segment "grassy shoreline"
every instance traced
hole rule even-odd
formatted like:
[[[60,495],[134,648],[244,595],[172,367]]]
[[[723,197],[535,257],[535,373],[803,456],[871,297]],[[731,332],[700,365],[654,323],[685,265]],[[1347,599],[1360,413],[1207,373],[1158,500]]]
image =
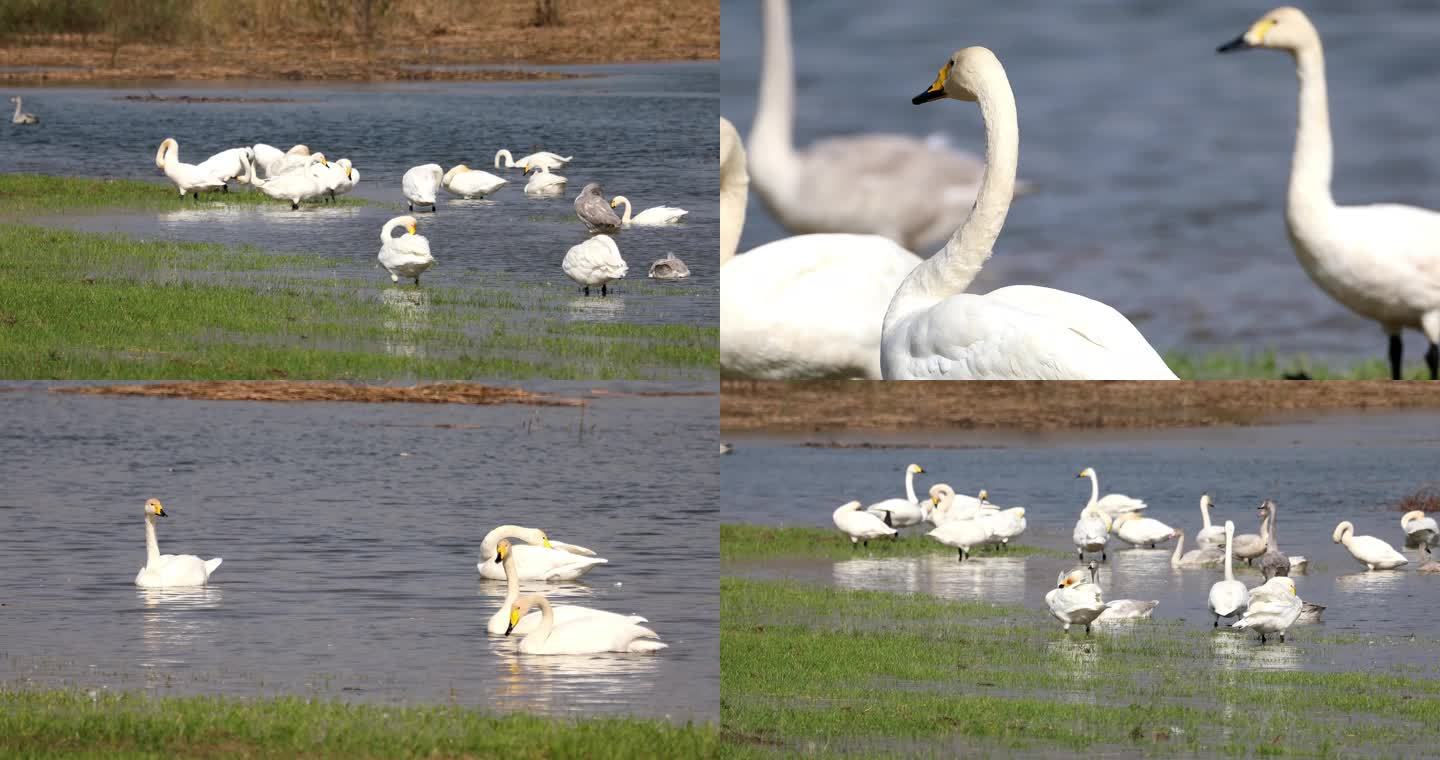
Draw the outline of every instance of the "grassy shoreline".
[[[956,550],[927,537],[929,525],[903,528],[899,540],[872,540],[867,547],[853,545],[847,536],[834,529],[809,527],[777,526],[742,523],[721,523],[720,541],[722,561],[731,561],[773,558],[836,559],[943,555],[955,558]],[[977,556],[1045,556],[1065,558],[1071,555],[1060,551],[1012,543],[1002,550],[991,547],[977,548],[973,553]]]
[[[278,208],[288,207],[288,201],[276,200],[244,184],[239,184],[229,192],[204,192],[198,201],[188,196],[180,196],[174,186],[169,183],[110,178],[104,179],[17,173],[0,175],[0,217],[81,209],[99,210],[112,208],[158,210],[236,206],[252,207],[272,205]],[[303,206],[360,207],[371,204],[368,200],[342,195],[333,203],[308,202]]]
[[[109,757],[206,756],[391,758],[396,757],[618,758],[639,757],[715,757],[719,733],[712,723],[674,725],[660,720],[600,717],[576,719],[545,718],[522,714],[494,715],[455,706],[402,707],[343,703],[292,697],[245,699],[200,696],[153,698],[144,695],[51,690],[0,690],[0,754],[34,757],[84,756]]]

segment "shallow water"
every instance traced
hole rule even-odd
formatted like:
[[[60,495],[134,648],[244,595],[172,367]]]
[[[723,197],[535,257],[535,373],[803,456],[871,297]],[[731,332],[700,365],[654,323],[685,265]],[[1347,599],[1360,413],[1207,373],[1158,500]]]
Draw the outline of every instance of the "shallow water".
[[[1398,571],[1366,572],[1330,535],[1339,520],[1353,520],[1357,534],[1374,535],[1402,548],[1400,513],[1387,508],[1431,480],[1440,445],[1440,415],[1415,413],[1307,418],[1266,427],[1123,433],[1068,433],[1062,436],[983,436],[967,431],[927,439],[926,445],[972,445],[964,449],[847,449],[802,447],[796,441],[755,436],[735,439],[736,449],[722,463],[722,520],[729,522],[778,523],[832,528],[832,509],[853,498],[868,503],[904,495],[904,467],[912,461],[927,471],[916,477],[916,492],[923,497],[933,483],[946,482],[965,494],[986,488],[995,504],[1026,507],[1028,529],[1018,543],[1069,552],[1070,559],[1042,556],[1010,557],[988,552],[962,564],[949,550],[931,557],[844,560],[778,559],[726,570],[873,590],[922,592],[953,599],[981,599],[1044,611],[1043,598],[1061,571],[1076,567],[1070,533],[1090,494],[1088,482],[1074,475],[1088,465],[1098,470],[1102,493],[1124,493],[1147,501],[1146,515],[1185,530],[1192,539],[1201,526],[1197,498],[1207,490],[1215,500],[1214,520],[1235,520],[1238,533],[1258,533],[1257,505],[1266,497],[1279,503],[1278,534],[1285,553],[1309,558],[1309,571],[1294,575],[1302,599],[1327,605],[1321,627],[1295,629],[1293,638],[1303,641],[1307,631],[1386,638],[1386,645],[1326,653],[1328,665],[1295,656],[1276,661],[1288,667],[1432,664],[1433,647],[1396,644],[1391,637],[1432,636],[1440,622],[1440,576],[1418,574],[1420,552],[1402,549],[1412,562]],[[1220,569],[1170,569],[1172,543],[1156,549],[1131,548],[1112,535],[1100,580],[1107,599],[1159,599],[1155,619],[1182,619],[1188,628],[1211,627],[1207,591],[1223,575]],[[1252,587],[1262,582],[1260,573],[1241,564],[1236,573]],[[909,528],[901,540],[931,541],[919,528]]]
[[[796,146],[824,137],[873,131],[947,135],[955,145],[982,153],[983,130],[977,107],[957,101],[913,107],[909,99],[926,87],[954,49],[984,44],[1000,56],[1017,96],[1022,136],[1020,174],[1039,186],[1039,192],[1018,202],[975,290],[1022,283],[1057,287],[1102,300],[1127,313],[1156,348],[1198,350],[1235,347],[1334,357],[1383,359],[1386,342],[1374,324],[1346,311],[1314,286],[1293,257],[1283,224],[1283,206],[1295,125],[1296,82],[1289,58],[1271,50],[1217,56],[1214,48],[1243,32],[1269,6],[1236,0],[1205,4],[1124,2],[1062,5],[1038,2],[972,4],[961,8],[941,0],[915,0],[902,6],[841,0],[823,3],[793,3],[797,77]],[[1389,0],[1363,5],[1324,0],[1304,6],[1325,39],[1336,154],[1334,194],[1339,203],[1404,202],[1434,207],[1440,195],[1440,132],[1426,107],[1440,77],[1440,60],[1429,53],[1440,36],[1440,22],[1428,6]],[[722,112],[746,135],[752,123],[761,45],[759,1],[722,0]],[[751,203],[742,250],[784,235],[756,201]],[[1412,333],[1406,351],[1417,364],[1425,343]]]
[[[559,268],[566,250],[587,237],[572,208],[573,198],[588,181],[601,182],[608,196],[627,195],[637,211],[662,204],[690,210],[683,225],[623,230],[616,238],[633,280],[646,278],[650,263],[673,251],[691,267],[690,279],[667,284],[667,294],[629,294],[619,285],[620,320],[625,302],[636,300],[634,321],[715,324],[718,294],[715,242],[718,235],[716,102],[718,63],[577,67],[588,78],[553,82],[380,84],[148,83],[119,87],[37,88],[24,92],[26,108],[42,115],[41,129],[0,125],[0,170],[164,181],[153,162],[154,149],[166,135],[178,139],[182,160],[195,163],[224,148],[264,142],[283,149],[302,142],[333,160],[349,156],[362,177],[353,194],[384,205],[339,209],[307,204],[294,213],[282,201],[259,208],[181,209],[166,212],[74,214],[40,220],[88,230],[314,252],[336,257],[339,276],[384,277],[375,267],[381,225],[406,210],[399,179],[409,167],[434,162],[448,168],[461,162],[511,180],[491,198],[466,201],[441,192],[439,212],[419,214],[421,233],[429,238],[438,263],[421,281],[438,285],[495,285],[495,281],[545,283],[567,291],[574,287]],[[504,146],[518,156],[541,148],[576,157],[560,174],[569,179],[565,194],[554,198],[527,198],[521,171],[493,168],[494,151]],[[182,104],[123,101],[123,97],[153,92],[159,95],[289,99],[294,102]]]
[[[1,514],[10,527],[0,548],[0,683],[148,690],[159,693],[300,694],[388,703],[447,702],[554,714],[609,713],[714,721],[718,713],[717,482],[714,447],[715,398],[604,398],[581,409],[395,404],[213,402],[58,395],[37,386],[7,386],[0,395]],[[484,623],[504,597],[504,583],[480,580],[475,566],[480,539],[492,526],[508,522],[544,527],[555,538],[592,547],[610,560],[577,582],[521,584],[565,601],[644,615],[670,648],[655,656],[519,657],[514,639],[488,636]],[[141,506],[149,495],[163,499],[170,516],[158,525],[161,551],[224,557],[209,588],[187,592],[139,590],[132,583],[145,558]]]

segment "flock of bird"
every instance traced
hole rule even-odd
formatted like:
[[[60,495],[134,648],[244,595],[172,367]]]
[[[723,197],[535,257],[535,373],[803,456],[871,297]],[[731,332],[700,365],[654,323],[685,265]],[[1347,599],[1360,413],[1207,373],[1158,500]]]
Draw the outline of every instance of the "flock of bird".
[[[496,635],[523,635],[518,651],[526,654],[549,655],[572,655],[611,652],[654,653],[667,647],[655,631],[645,626],[646,618],[575,605],[551,605],[543,593],[520,594],[520,581],[565,581],[578,579],[594,567],[609,562],[588,548],[551,540],[544,530],[504,524],[489,532],[482,541],[477,569],[483,579],[506,581],[508,589],[502,605],[487,621],[487,632]],[[158,498],[145,501],[146,561],[134,580],[138,587],[152,589],[203,587],[222,563],[222,558],[204,560],[194,555],[160,554],[154,520],[169,515]]]
[[[951,150],[941,141],[886,134],[827,139],[800,151],[793,146],[794,89],[787,0],[764,0],[764,66],[749,158],[733,126],[722,117],[722,371],[726,376],[771,379],[850,377],[900,379],[1175,379],[1174,375],[1134,325],[1109,305],[1062,290],[1029,286],[1004,287],[983,295],[967,292],[991,254],[1015,194],[1025,186],[1016,179],[1019,137],[1015,99],[1003,66],[990,50],[976,46],[955,52],[913,104],[952,99],[978,103],[986,129],[985,161]],[[1440,212],[1393,204],[1338,206],[1331,195],[1332,150],[1321,39],[1302,11],[1284,6],[1266,14],[1220,53],[1262,47],[1292,54],[1300,81],[1299,116],[1285,218],[1298,261],[1319,287],[1350,310],[1379,324],[1388,335],[1392,377],[1401,377],[1402,329],[1419,329],[1431,343],[1425,358],[1431,378],[1440,378]],[[795,235],[736,256],[751,175],[759,196],[774,217]],[[912,251],[952,231],[941,251],[924,261]]]
[[[1078,561],[1097,554],[1103,563],[1112,536],[1131,546],[1153,548],[1172,539],[1176,542],[1170,561],[1172,569],[1224,567],[1224,579],[1213,584],[1206,601],[1217,628],[1221,620],[1234,618],[1231,628],[1257,630],[1263,644],[1272,633],[1284,640],[1285,631],[1298,620],[1318,620],[1325,606],[1302,601],[1290,573],[1303,571],[1308,562],[1305,557],[1286,555],[1280,548],[1276,523],[1278,505],[1267,498],[1258,508],[1259,533],[1236,535],[1233,520],[1220,525],[1211,523],[1212,501],[1207,493],[1200,497],[1201,527],[1194,538],[1199,548],[1184,552],[1185,531],[1140,514],[1149,507],[1144,501],[1120,493],[1101,496],[1096,470],[1087,467],[1075,477],[1090,480],[1091,493],[1071,533]],[[985,489],[975,497],[957,494],[951,486],[939,482],[929,489],[929,500],[917,499],[913,477],[926,471],[913,463],[905,471],[905,496],[887,499],[862,508],[862,501],[849,501],[831,514],[834,524],[856,547],[881,538],[899,539],[900,528],[929,524],[928,537],[957,550],[958,560],[963,563],[976,547],[993,546],[1000,551],[1027,529],[1024,507],[1002,508],[990,503]],[[1159,601],[1130,599],[1105,601],[1099,579],[1099,562],[1092,559],[1087,566],[1060,573],[1056,588],[1046,593],[1045,604],[1067,633],[1072,625],[1082,625],[1089,634],[1092,624],[1150,618]],[[1345,520],[1337,525],[1331,538],[1369,571],[1395,570],[1409,563],[1406,557],[1379,537],[1354,535],[1354,524]],[[1436,521],[1421,511],[1409,511],[1400,518],[1406,548],[1420,549],[1427,558],[1440,539]],[[1260,569],[1266,582],[1252,589],[1234,578],[1233,563],[1240,560]],[[1427,561],[1420,572],[1440,573],[1440,562]]]
[[[183,198],[187,194],[198,200],[201,192],[229,192],[230,181],[249,184],[273,199],[288,201],[294,211],[305,201],[331,201],[353,190],[360,180],[360,172],[347,157],[331,163],[322,153],[302,144],[283,151],[266,144],[226,149],[195,165],[180,161],[178,141],[166,137],[157,150],[155,162]],[[575,211],[591,236],[567,250],[561,270],[589,296],[592,287],[599,287],[601,296],[608,295],[608,284],[625,277],[629,269],[612,234],[631,226],[664,226],[680,223],[689,211],[669,206],[652,207],[633,216],[629,199],[621,195],[606,201],[599,183],[588,183],[575,200]],[[419,208],[437,212],[440,189],[463,199],[485,198],[509,184],[507,179],[460,163],[447,171],[438,164],[427,164],[407,169],[401,180],[401,191],[412,214]],[[411,214],[390,219],[382,228],[379,262],[395,283],[404,278],[420,285],[420,276],[435,263],[428,239],[417,233],[418,220]],[[566,166],[574,158],[542,150],[514,160],[510,151],[501,148],[494,158],[495,169],[518,168],[531,177],[524,190],[527,196],[555,196],[564,192],[567,179],[550,171]],[[649,278],[673,281],[689,277],[689,268],[672,253],[650,264]],[[617,216],[613,208],[624,205],[624,217]]]

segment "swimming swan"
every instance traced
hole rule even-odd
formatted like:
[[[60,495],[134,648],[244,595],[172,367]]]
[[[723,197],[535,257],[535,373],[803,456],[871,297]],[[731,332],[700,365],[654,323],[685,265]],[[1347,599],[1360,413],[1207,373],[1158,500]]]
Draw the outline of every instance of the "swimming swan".
[[[1416,548],[1424,545],[1434,547],[1440,537],[1440,531],[1434,518],[1427,517],[1423,511],[1417,510],[1412,510],[1401,517],[1401,524],[1406,536],[1405,544],[1407,548]]]
[[[1098,474],[1092,467],[1088,467],[1077,474],[1076,478],[1089,478],[1092,485],[1092,491],[1088,506],[1101,510],[1113,519],[1123,513],[1141,511],[1147,508],[1146,502],[1121,494],[1107,494],[1102,499],[1099,495]]]
[[[415,217],[406,215],[393,218],[382,227],[381,234],[382,246],[377,257],[381,266],[389,273],[393,282],[398,282],[401,277],[414,280],[415,285],[420,285],[420,275],[431,267],[434,263],[428,239],[416,233],[418,223]],[[401,226],[405,228],[405,233],[397,237],[391,237],[394,229]]]
[[[881,345],[881,367],[885,379],[1061,379],[1084,380],[1119,379],[1177,379],[1160,357],[1125,317],[1106,304],[1064,291],[1032,286],[1010,286],[982,295],[965,293],[987,260],[1002,229],[1013,195],[1019,140],[1014,97],[1001,63],[985,48],[973,47],[955,52],[928,89],[912,100],[917,104],[948,98],[978,102],[985,123],[987,142],[986,167],[974,209],[941,251],[915,268],[895,292],[885,315]]]
[[[517,161],[513,159],[511,152],[507,149],[502,149],[496,152],[494,168],[502,168],[502,157],[504,161],[503,168],[519,167],[527,172],[529,168],[538,167],[549,169],[559,169],[573,160],[573,156],[563,157],[553,152],[541,151],[524,156]]]
[[[868,548],[868,540],[894,535],[898,532],[893,528],[889,527],[879,518],[872,514],[860,511],[861,501],[851,501],[837,508],[832,514],[832,519],[837,528],[852,540],[852,549],[861,542]]]
[[[181,197],[190,194],[198,201],[200,192],[218,190],[225,185],[225,181],[210,169],[191,164],[180,162],[178,154],[178,142],[173,138],[165,138],[159,146],[156,155],[156,164],[176,187]]]
[[[492,562],[501,564],[506,576],[507,592],[503,603],[487,622],[487,631],[494,635],[503,635],[509,632],[520,634],[530,634],[540,625],[542,615],[538,610],[525,615],[511,626],[509,613],[519,598],[519,580],[512,545],[508,539],[501,539],[497,545],[497,556]],[[648,622],[644,617],[622,615],[602,610],[575,605],[562,605],[553,608],[556,622],[563,623],[581,618],[594,616],[609,617],[633,624]]]
[[[556,581],[577,579],[597,565],[608,563],[606,559],[595,556],[595,552],[587,548],[558,541],[551,541],[545,531],[513,525],[501,525],[488,533],[482,541],[477,568],[483,578],[494,580],[507,580],[504,568],[493,561],[498,555],[499,540],[507,538],[526,542],[525,546],[512,544],[511,550],[519,573],[519,580],[539,580]]]
[[[1343,521],[1336,526],[1332,536],[1334,543],[1342,543],[1355,559],[1366,566],[1368,570],[1388,570],[1398,568],[1408,563],[1407,559],[1383,540],[1372,536],[1354,536],[1354,525],[1348,521]]]
[[[510,607],[510,627],[506,631],[507,636],[514,632],[515,628],[533,606],[539,606],[542,619],[538,627],[520,641],[519,652],[526,654],[559,655],[591,654],[609,652],[634,653],[654,653],[668,646],[658,641],[658,635],[655,631],[627,620],[604,616],[589,616],[567,621],[558,622],[554,611],[543,594],[532,594],[520,598]]]
[[[1051,614],[1063,624],[1063,630],[1068,634],[1071,625],[1084,625],[1087,636],[1091,631],[1091,624],[1103,613],[1105,606],[1100,587],[1087,578],[1085,568],[1070,572],[1061,578],[1056,588],[1046,593],[1045,600]]]
[[[443,174],[441,182],[444,188],[449,192],[465,199],[482,198],[495,192],[507,184],[508,180],[485,171],[470,169],[466,164],[458,164]]]
[[[879,345],[884,314],[894,291],[921,259],[886,238],[870,235],[805,235],[772,242],[735,257],[743,228],[749,183],[744,147],[733,125],[721,117],[721,223],[720,360],[722,377],[780,380],[838,378],[881,379]]]
[[[1241,36],[1217,48],[1220,53],[1261,47],[1282,50],[1293,56],[1300,85],[1296,138],[1287,197],[1285,220],[1295,255],[1311,279],[1327,294],[1355,313],[1378,323],[1389,336],[1389,357],[1393,379],[1400,379],[1404,327],[1420,330],[1430,343],[1425,359],[1432,379],[1440,378],[1440,263],[1440,212],[1398,204],[1337,206],[1331,192],[1333,160],[1322,44],[1318,32],[1303,12],[1293,7],[1280,7],[1264,15]]]
[[[410,212],[415,212],[415,205],[430,206],[432,212],[437,212],[436,196],[445,172],[438,164],[433,163],[410,168],[402,177],[402,192],[408,203]]]
[[[1202,548],[1223,546],[1225,541],[1223,526],[1212,524],[1210,515],[1210,511],[1214,504],[1207,492],[1200,497],[1200,508],[1202,516],[1202,528],[1196,535],[1196,544]]]
[[[527,169],[526,173],[530,175],[530,180],[525,183],[525,195],[559,195],[565,188],[566,179],[558,174],[551,174],[549,169],[542,166],[532,169]]]
[[[19,96],[13,96],[9,100],[15,104],[15,110],[12,116],[12,124],[21,125],[39,124],[39,119],[32,113],[22,112],[22,98]]]
[[[1156,544],[1175,538],[1178,534],[1177,530],[1156,519],[1144,517],[1134,513],[1123,513],[1114,519],[1112,530],[1121,539],[1135,546],[1146,546],[1154,549]]]
[[[1177,529],[1177,541],[1170,562],[1172,568],[1208,567],[1218,565],[1223,561],[1225,554],[1223,548],[1211,546],[1184,552],[1185,536],[1183,529]],[[1224,531],[1221,527],[1221,537],[1223,542]]]
[[[609,235],[600,234],[571,247],[563,258],[562,269],[567,276],[581,286],[585,295],[589,296],[591,287],[599,284],[602,297],[608,295],[608,283],[624,278],[628,271],[628,266],[621,256],[618,246]]]
[[[1249,597],[1244,614],[1230,627],[1240,629],[1254,629],[1259,633],[1261,644],[1266,642],[1268,634],[1278,633],[1281,641],[1285,641],[1285,632],[1298,618],[1303,610],[1303,603],[1297,595],[1294,582],[1290,577],[1276,576],[1257,588],[1249,590]]]
[[[925,472],[919,464],[909,464],[905,471],[905,497],[887,499],[868,506],[865,511],[880,518],[888,526],[897,528],[910,526],[923,522],[928,518],[930,501],[923,506],[914,492],[914,476]]]
[[[147,562],[136,576],[135,585],[144,588],[162,588],[206,586],[209,576],[223,563],[221,557],[203,561],[196,555],[162,555],[159,550],[154,521],[156,517],[166,517],[167,513],[159,500],[152,498],[144,503]]]
[[[660,226],[680,223],[689,212],[678,207],[658,206],[643,210],[632,218],[632,208],[629,199],[624,196],[615,196],[609,201],[612,209],[624,204],[624,210],[621,220],[622,226]]]
[[[665,257],[652,262],[647,273],[650,279],[669,280],[684,279],[690,277],[690,270],[684,261],[675,256],[673,252],[667,252]]]
[[[1225,556],[1225,580],[1214,583],[1209,591],[1208,606],[1215,618],[1213,627],[1217,628],[1221,618],[1239,617],[1244,611],[1249,599],[1249,592],[1244,583],[1234,579],[1233,570],[1233,551],[1227,549]],[[1234,547],[1234,523],[1227,520],[1224,527],[1228,547]]]

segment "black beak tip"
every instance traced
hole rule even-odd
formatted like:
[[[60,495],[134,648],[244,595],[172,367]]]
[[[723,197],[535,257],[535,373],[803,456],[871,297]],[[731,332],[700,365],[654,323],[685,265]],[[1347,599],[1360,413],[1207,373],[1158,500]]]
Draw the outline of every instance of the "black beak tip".
[[[919,105],[939,99],[944,96],[943,90],[927,90],[912,98],[912,104]]]
[[[494,559],[495,564],[503,564],[502,558],[497,554],[495,561]]]
[[[1225,53],[1247,48],[1248,46],[1242,35],[1232,40],[1217,47],[1216,53]]]

